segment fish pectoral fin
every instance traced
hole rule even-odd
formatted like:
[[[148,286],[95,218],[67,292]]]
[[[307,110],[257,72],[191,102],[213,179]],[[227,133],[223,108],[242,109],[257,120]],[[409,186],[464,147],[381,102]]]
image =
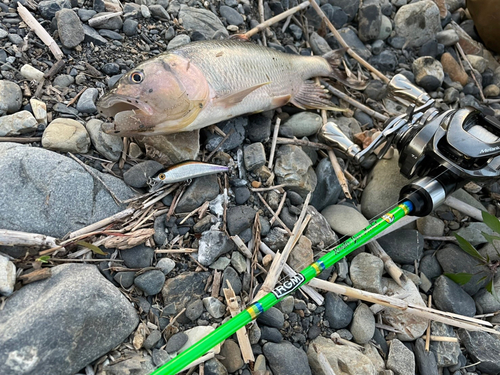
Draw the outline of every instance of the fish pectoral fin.
[[[334,106],[330,100],[326,90],[312,81],[305,81],[301,87],[299,91],[293,98],[290,102],[299,108],[304,109],[323,109],[337,111],[345,111],[345,109],[339,108]]]
[[[243,89],[234,93],[218,98],[215,103],[218,105],[221,105],[227,108],[240,102],[251,93],[257,89],[270,83],[271,82],[264,82],[266,83],[261,83],[251,87]]]
[[[271,101],[273,108],[275,108],[283,106],[290,102],[291,96],[290,94],[286,95],[285,95],[273,97]]]

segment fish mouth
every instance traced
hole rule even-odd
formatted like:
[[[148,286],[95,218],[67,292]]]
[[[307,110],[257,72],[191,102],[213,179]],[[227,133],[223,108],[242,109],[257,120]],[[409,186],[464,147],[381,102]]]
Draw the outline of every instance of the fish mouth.
[[[140,112],[146,115],[151,116],[153,113],[153,108],[145,102],[135,98],[111,93],[102,98],[97,105],[99,112],[106,117],[113,118],[121,112],[132,111],[135,113]]]

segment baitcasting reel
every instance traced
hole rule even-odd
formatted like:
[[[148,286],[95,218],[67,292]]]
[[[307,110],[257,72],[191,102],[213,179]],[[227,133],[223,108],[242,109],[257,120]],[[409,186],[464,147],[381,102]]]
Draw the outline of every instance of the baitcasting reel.
[[[469,181],[482,181],[500,177],[500,122],[494,117],[486,112],[470,107],[454,110],[440,111],[434,107],[434,101],[424,92],[412,84],[403,75],[397,74],[388,85],[393,95],[407,99],[413,103],[408,108],[406,113],[389,120],[380,135],[366,148],[362,150],[345,136],[337,125],[331,121],[324,125],[319,135],[324,142],[334,147],[337,152],[357,162],[361,163],[374,155],[374,150],[382,146],[377,158],[381,158],[392,145],[399,151],[399,164],[401,173],[409,179],[420,177],[401,190],[401,198],[411,199],[415,206],[415,215],[424,216],[430,213],[435,205],[442,203],[448,194],[459,188]]]

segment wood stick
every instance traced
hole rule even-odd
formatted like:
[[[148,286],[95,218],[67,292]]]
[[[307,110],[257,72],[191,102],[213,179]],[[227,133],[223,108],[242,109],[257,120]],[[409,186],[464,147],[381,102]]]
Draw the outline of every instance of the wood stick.
[[[400,286],[402,286],[402,281],[404,281],[405,277],[402,271],[394,262],[390,257],[384,250],[380,244],[375,240],[368,243],[367,242],[367,246],[373,254],[381,259],[384,263],[385,268],[387,272],[391,275],[392,279]]]
[[[278,136],[281,119],[278,117],[276,121],[273,133],[272,144],[269,158],[268,167],[271,171],[273,167],[274,158],[275,154],[276,144]]]
[[[272,217],[269,222],[272,226],[274,222],[275,222],[281,212],[285,202],[287,194],[286,191],[283,194],[282,198],[276,211]]]
[[[322,149],[328,151],[333,149],[329,146],[322,143],[311,142],[309,141],[298,139],[294,139],[278,137],[276,142],[278,143],[276,144],[289,144],[314,148]]]
[[[329,158],[340,185],[343,191],[346,198],[351,199],[352,199],[352,197],[350,193],[347,181],[335,155],[333,151],[334,150],[329,150],[328,153]]]
[[[242,240],[238,235],[235,235],[230,237],[236,245],[239,250],[244,254],[247,259],[252,259],[253,256],[252,253],[245,244]]]
[[[179,253],[181,254],[186,253],[191,253],[199,251],[197,250],[199,249],[187,248],[182,248],[178,249],[160,249],[153,251],[156,253],[161,254],[165,254],[174,253],[172,254]]]
[[[80,229],[69,234],[69,239],[73,238],[92,232],[97,231],[103,228],[116,221],[120,220],[133,214],[135,210],[131,208],[128,208],[109,217],[101,220],[95,223]]]
[[[271,213],[273,216],[273,217],[275,216],[275,212],[274,211],[265,200],[260,193],[257,193],[258,196],[261,201]],[[287,227],[279,217],[276,217],[276,219],[282,228],[290,235],[292,235],[292,231]]]
[[[258,25],[244,34],[244,37],[248,39],[254,35],[264,30],[274,24],[290,16],[299,11],[308,7],[309,5],[309,1],[306,1],[278,15],[273,17],[266,21],[261,20],[261,24]]]
[[[471,76],[479,90],[480,95],[481,99],[484,103],[485,98],[483,93],[482,86],[477,80],[474,73],[474,70],[470,62],[459,43],[455,43],[457,44],[455,46],[458,51],[464,60],[465,60],[469,67],[471,72]]]
[[[62,69],[66,62],[66,60],[62,59],[60,60],[59,60],[54,64],[52,66],[48,71],[44,73],[44,78],[48,80],[52,79],[58,72]]]
[[[455,209],[473,218],[478,221],[483,222],[481,210],[478,209],[452,196],[448,196],[445,200],[444,203],[450,207]]]
[[[215,270],[213,279],[212,286],[211,296],[218,299],[219,295],[221,285],[222,273],[222,272]]]
[[[46,279],[50,277],[51,277],[51,268],[42,268],[32,272],[24,274],[18,277],[18,280],[21,280],[24,286],[25,285],[34,282]]]
[[[426,331],[425,348],[426,353],[427,351],[428,353],[430,349],[430,345],[431,327],[431,322],[429,319],[428,324]],[[428,298],[428,304],[427,304],[429,308],[432,307],[432,295],[429,295]]]
[[[257,188],[251,188],[249,189],[253,192],[261,192],[273,190],[280,190],[285,187],[290,186],[287,184],[279,184],[281,185],[276,185],[267,187]]]
[[[18,3],[18,13],[23,20],[35,33],[50,50],[54,56],[57,60],[61,60],[64,55],[54,40],[50,35],[41,25],[21,3]]]
[[[316,290],[307,285],[302,285],[299,289],[306,294],[319,305],[323,304],[324,300],[323,296],[319,294]],[[265,243],[261,242],[260,245],[260,249],[264,254],[268,254],[274,257],[275,254]],[[292,277],[298,273],[294,270],[287,264],[284,265],[283,271],[287,276]]]
[[[255,358],[253,352],[246,329],[246,327],[241,327],[236,333],[242,356],[244,363],[255,362]],[[228,288],[223,288],[224,295],[231,315],[233,317],[240,313],[241,309],[237,299],[234,291],[229,281],[227,280]]]
[[[459,342],[458,338],[454,337],[442,336],[438,336],[430,335],[430,340],[434,341],[443,342]]]
[[[24,143],[41,142],[42,137],[0,137],[0,142],[9,142]]]
[[[423,318],[435,320],[449,325],[474,331],[483,331],[500,335],[500,331],[497,331],[491,328],[491,323],[462,315],[445,312],[410,303],[400,299],[364,291],[357,289],[339,285],[315,278],[313,278],[309,284],[314,287],[329,291],[334,293],[348,296],[380,305],[392,308],[396,308]]]
[[[0,229],[0,245],[5,246],[24,246],[47,247],[51,248],[59,246],[59,241],[57,238],[40,234],[17,231],[10,230],[4,229]]]
[[[207,157],[205,161],[207,162],[210,161],[213,156],[220,148],[229,138],[234,132],[234,128],[233,128],[226,134],[225,134],[221,140],[214,149]],[[218,129],[220,130],[217,126],[216,129]]]
[[[345,41],[321,9],[314,0],[310,4],[315,10],[333,34],[341,46],[347,49],[347,53],[357,61],[363,66],[372,72],[377,76],[385,83],[389,83],[389,79],[379,71],[362,58],[350,48],[350,47]]]
[[[389,117],[379,113],[363,104],[359,102],[342,92],[326,82],[321,79],[321,84],[329,91],[334,95],[348,103],[380,121],[386,122],[389,118]]]

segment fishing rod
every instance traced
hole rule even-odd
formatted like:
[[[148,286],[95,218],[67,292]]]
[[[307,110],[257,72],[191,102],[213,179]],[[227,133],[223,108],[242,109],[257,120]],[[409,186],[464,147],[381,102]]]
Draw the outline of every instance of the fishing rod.
[[[406,113],[389,120],[379,137],[373,141],[371,145],[362,150],[345,136],[334,122],[327,122],[318,134],[322,141],[334,147],[335,152],[361,164],[375,158],[381,158],[392,145],[399,150],[399,163],[401,174],[410,179],[417,178],[401,189],[399,204],[353,236],[337,246],[294,276],[287,279],[269,293],[187,349],[154,371],[151,375],[172,375],[176,374],[230,336],[326,269],[391,226],[406,215],[426,216],[436,207],[444,202],[446,197],[469,181],[482,181],[500,177],[500,123],[486,110],[480,110],[470,107],[442,112],[434,107],[434,101],[426,93],[410,83],[404,76],[397,74],[388,85],[393,95],[407,99],[412,103]],[[375,150],[381,146],[381,151],[375,156]]]

